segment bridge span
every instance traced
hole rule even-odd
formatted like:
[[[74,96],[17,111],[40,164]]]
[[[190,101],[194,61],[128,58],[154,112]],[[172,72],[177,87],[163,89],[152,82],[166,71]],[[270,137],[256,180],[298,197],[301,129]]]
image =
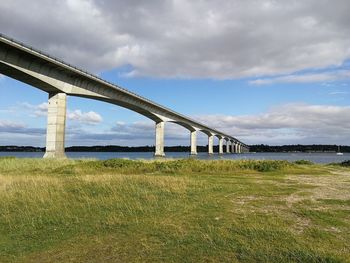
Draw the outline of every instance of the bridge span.
[[[89,73],[73,66],[22,43],[0,34],[0,73],[30,85],[48,93],[48,106],[47,129],[45,158],[65,158],[65,135],[66,113],[66,101],[67,95],[88,98],[102,101],[120,106],[139,113],[155,122],[155,156],[164,156],[164,128],[166,122],[172,122],[182,126],[189,130],[190,136],[191,154],[197,154],[197,132],[200,131],[204,133],[208,136],[208,153],[213,155],[213,139],[215,135],[219,140],[219,153],[224,154],[223,147],[225,140],[226,144],[226,153],[240,153],[249,151],[249,147],[239,140],[234,137],[219,131],[138,95]]]

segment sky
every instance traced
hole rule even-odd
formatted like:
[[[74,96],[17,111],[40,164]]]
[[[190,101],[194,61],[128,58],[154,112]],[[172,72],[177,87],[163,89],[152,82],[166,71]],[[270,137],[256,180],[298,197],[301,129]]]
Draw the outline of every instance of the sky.
[[[293,0],[285,1],[263,0],[199,0],[151,0],[147,1],[127,0],[0,0],[0,32],[101,77],[120,86],[235,137],[247,144],[268,144],[273,145],[296,144],[350,144],[350,2],[346,0]],[[145,117],[122,107],[83,98],[68,97],[67,108],[66,146],[77,145],[154,145],[154,123]],[[45,146],[47,103],[48,96],[45,92],[0,74],[0,145],[22,145]],[[165,123],[165,145],[189,145],[189,131],[173,123]],[[206,134],[198,133],[199,144],[205,145],[207,140]]]

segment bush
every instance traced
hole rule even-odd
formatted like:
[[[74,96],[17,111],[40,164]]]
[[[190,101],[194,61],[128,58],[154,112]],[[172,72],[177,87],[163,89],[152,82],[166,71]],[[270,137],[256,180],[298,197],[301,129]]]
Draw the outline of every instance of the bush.
[[[314,164],[314,163],[308,160],[298,160],[294,162],[295,164],[300,165],[310,165]]]
[[[102,162],[103,166],[109,168],[124,168],[137,167],[139,162],[126,159],[111,159],[103,161]]]
[[[266,172],[280,170],[291,166],[292,164],[287,161],[273,160],[248,160],[246,161],[239,161],[239,167],[242,169],[246,169],[255,170],[261,172]]]
[[[344,161],[340,163],[340,165],[346,167],[350,167],[350,160],[346,160],[348,161]]]

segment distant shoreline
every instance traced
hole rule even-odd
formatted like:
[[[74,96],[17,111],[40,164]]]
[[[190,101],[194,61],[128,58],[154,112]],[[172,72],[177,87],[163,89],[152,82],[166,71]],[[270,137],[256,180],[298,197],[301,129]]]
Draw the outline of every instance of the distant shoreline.
[[[258,145],[250,145],[250,152],[299,152],[330,153],[338,151],[338,145],[284,145],[280,146]],[[154,152],[154,146],[140,146],[134,147],[111,145],[105,146],[73,146],[65,148],[66,152]],[[45,152],[45,147],[21,146],[8,145],[6,146],[0,146],[0,152]],[[186,152],[190,151],[190,146],[166,146],[164,151],[171,152]],[[350,146],[340,145],[340,151],[345,153],[350,151]],[[197,146],[197,152],[207,152],[207,146]],[[214,146],[214,151],[218,151],[218,145]]]

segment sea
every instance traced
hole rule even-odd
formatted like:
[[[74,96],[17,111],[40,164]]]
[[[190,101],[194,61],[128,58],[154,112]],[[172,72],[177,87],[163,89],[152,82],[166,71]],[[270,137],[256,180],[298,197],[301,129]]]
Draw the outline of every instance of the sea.
[[[203,160],[247,160],[251,159],[256,160],[286,160],[292,162],[298,160],[308,160],[317,163],[336,163],[350,160],[350,153],[344,153],[341,157],[335,153],[261,153],[253,153],[231,154],[223,154],[221,155],[217,154],[209,155],[206,153],[199,153],[195,156],[189,155],[189,153],[183,152],[166,152],[166,158],[171,159],[176,159],[193,158]],[[68,158],[75,159],[96,159],[103,160],[115,158],[120,158],[136,160],[147,159],[147,160],[160,158],[158,157],[154,157],[152,152],[67,152],[66,154]],[[13,156],[19,158],[42,158],[44,154],[43,152],[0,152],[0,156]]]

